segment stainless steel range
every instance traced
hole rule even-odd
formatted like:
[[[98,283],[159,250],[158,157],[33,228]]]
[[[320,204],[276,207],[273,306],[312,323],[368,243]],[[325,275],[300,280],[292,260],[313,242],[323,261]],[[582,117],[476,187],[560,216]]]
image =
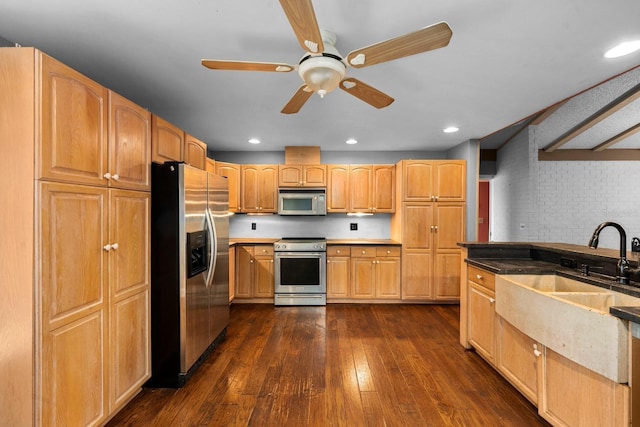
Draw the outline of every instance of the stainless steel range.
[[[275,293],[274,302],[276,306],[304,305],[315,306],[326,305],[326,238],[284,238],[274,243],[274,255],[275,265],[274,269]]]

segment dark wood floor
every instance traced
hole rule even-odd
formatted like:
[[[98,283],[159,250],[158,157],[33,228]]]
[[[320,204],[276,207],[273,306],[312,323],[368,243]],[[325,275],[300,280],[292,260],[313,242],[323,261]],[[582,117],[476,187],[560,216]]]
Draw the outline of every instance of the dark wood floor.
[[[181,390],[145,389],[107,425],[114,426],[386,426],[548,426],[537,414],[536,409],[473,351],[465,351],[458,342],[459,307],[454,305],[331,305],[324,307],[275,307],[271,305],[238,305],[231,306],[231,317],[227,337]]]

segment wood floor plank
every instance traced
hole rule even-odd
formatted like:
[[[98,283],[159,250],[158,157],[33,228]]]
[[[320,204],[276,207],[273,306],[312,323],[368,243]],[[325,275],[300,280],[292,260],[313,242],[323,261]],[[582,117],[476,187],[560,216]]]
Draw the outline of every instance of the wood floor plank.
[[[124,426],[372,426],[548,426],[530,403],[473,351],[464,350],[458,341],[459,306],[453,305],[394,305],[334,304],[323,307],[276,307],[264,304],[232,305],[227,337],[194,374],[182,389],[145,389],[111,420],[107,427]]]

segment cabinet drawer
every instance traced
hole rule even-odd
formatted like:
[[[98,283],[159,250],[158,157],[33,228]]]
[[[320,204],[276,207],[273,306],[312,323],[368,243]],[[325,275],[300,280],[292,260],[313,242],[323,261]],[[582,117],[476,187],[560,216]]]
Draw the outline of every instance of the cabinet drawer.
[[[354,258],[370,258],[368,257],[374,258],[376,255],[376,246],[351,246],[351,257]]]
[[[351,251],[351,247],[349,246],[328,246],[327,249],[327,257],[350,257]]]
[[[495,291],[495,274],[479,268],[472,266],[468,266],[468,280],[472,281],[478,284],[483,286],[488,289]]]
[[[258,257],[261,256],[273,256],[274,252],[274,250],[273,245],[256,245],[254,248],[254,256]]]
[[[380,246],[376,247],[376,256],[379,257],[400,257],[401,252],[401,248],[398,246]]]

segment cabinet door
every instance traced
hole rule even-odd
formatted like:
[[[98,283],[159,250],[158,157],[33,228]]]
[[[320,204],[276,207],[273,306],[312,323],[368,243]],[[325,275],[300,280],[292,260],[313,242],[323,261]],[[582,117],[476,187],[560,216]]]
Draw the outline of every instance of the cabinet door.
[[[371,166],[350,166],[350,187],[349,208],[349,212],[369,212],[373,209],[373,204],[371,196],[371,191],[373,179],[373,170]]]
[[[326,165],[303,165],[303,185],[306,187],[326,187],[327,183],[327,169]]]
[[[327,298],[350,298],[350,257],[327,257]]]
[[[373,211],[379,213],[390,213],[395,212],[395,166],[391,165],[377,165],[373,167],[373,185],[372,189],[373,205]]]
[[[427,203],[404,203],[403,210],[403,221],[402,228],[403,248],[410,250],[431,250],[432,246],[432,241],[434,233],[434,219],[433,204]]]
[[[215,165],[217,174],[227,178],[229,189],[229,212],[239,212],[240,210],[241,180],[241,169],[240,165],[223,162],[216,162]]]
[[[403,201],[431,201],[434,195],[433,174],[433,168],[432,161],[410,160],[406,160],[402,162],[403,172]]]
[[[207,147],[205,143],[190,135],[186,133],[185,138],[184,159],[185,163],[197,168],[204,170],[206,170],[207,152]]]
[[[299,187],[303,185],[302,167],[299,165],[279,165],[278,169],[279,171],[279,187]]]
[[[542,358],[542,367],[539,382],[541,388],[538,409],[540,415],[554,425],[567,426],[629,426],[629,387],[624,384],[619,384],[604,377],[544,347]]]
[[[347,212],[349,208],[349,191],[350,187],[349,172],[349,165],[329,165],[328,170],[328,181],[327,198],[328,202],[327,209],[328,212]]]
[[[264,165],[259,168],[259,208],[260,212],[266,212],[277,213],[277,199],[278,177],[278,165]]]
[[[455,300],[460,298],[460,276],[461,254],[460,250],[450,253],[436,253],[434,260],[434,275],[433,279],[434,287],[434,298],[444,300]]]
[[[152,115],[152,161],[158,163],[163,163],[166,161],[183,161],[184,139],[184,132],[177,127],[155,115]]]
[[[402,300],[421,300],[430,299],[432,295],[432,253],[424,251],[414,251],[404,250],[402,256]]]
[[[534,354],[534,350],[541,350],[542,346],[537,344],[536,341],[524,334],[502,318],[498,317],[498,342],[496,358],[496,363],[499,370],[519,391],[533,403],[537,404],[538,389],[537,384],[538,357]]]
[[[109,253],[110,323],[109,365],[111,373],[110,411],[125,404],[140,388],[150,376],[150,304],[149,296],[150,288],[150,194],[145,192],[118,190],[111,190],[110,197]]]
[[[495,325],[496,321],[495,308],[495,298],[494,293],[489,291],[473,282],[469,282],[468,308],[469,312],[468,326],[469,330],[469,341],[477,351],[480,354],[488,361],[493,364],[495,361]]]
[[[229,249],[229,264],[228,268],[229,272],[229,302],[231,303],[235,297],[235,279],[236,251],[236,247],[232,245]]]
[[[39,270],[41,274],[38,285],[41,295],[41,323],[38,328],[42,338],[41,354],[36,371],[40,373],[42,381],[37,390],[38,400],[42,402],[42,420],[53,420],[62,425],[78,425],[99,424],[105,415],[107,406],[106,385],[106,342],[108,338],[106,320],[107,255],[102,246],[106,244],[108,227],[107,220],[108,192],[107,188],[55,183],[41,183],[39,198],[42,209],[40,220],[40,252],[36,257],[40,262]]]
[[[274,297],[274,261],[273,257],[268,258],[262,257],[255,257],[255,284],[253,296],[256,298],[270,298]]]
[[[212,158],[207,158],[206,161],[206,171],[210,173],[216,174],[216,164],[215,160],[211,159]]]
[[[458,242],[464,241],[465,235],[465,208],[464,204],[443,204],[439,203],[434,205],[435,209],[435,216],[434,223],[436,228],[433,229],[434,243],[435,250],[459,250]]]
[[[109,180],[110,186],[137,190],[150,191],[151,137],[151,115],[148,111],[110,90],[109,139],[109,172],[111,176]]]
[[[235,270],[236,278],[235,282],[236,286],[235,293],[235,298],[241,299],[242,298],[252,298],[253,296],[252,288],[254,279],[254,269],[253,246],[236,246],[236,263]]]
[[[400,258],[378,258],[376,261],[376,275],[375,279],[376,289],[376,297],[382,299],[400,299],[401,266]]]
[[[107,146],[108,90],[79,73],[43,54],[41,64],[41,132],[38,150],[40,167],[39,174],[40,178],[102,186],[108,185],[103,175],[108,172]]]
[[[253,165],[241,165],[241,172],[242,176],[241,181],[241,212],[259,212],[259,171],[257,166]]]
[[[435,174],[434,181],[438,184],[435,191],[436,201],[464,201],[466,197],[466,164],[464,160],[448,160],[446,161],[439,161],[435,162]]]
[[[367,299],[371,299],[375,298],[375,258],[370,258],[351,258],[351,285],[352,287],[351,294],[353,298]]]

